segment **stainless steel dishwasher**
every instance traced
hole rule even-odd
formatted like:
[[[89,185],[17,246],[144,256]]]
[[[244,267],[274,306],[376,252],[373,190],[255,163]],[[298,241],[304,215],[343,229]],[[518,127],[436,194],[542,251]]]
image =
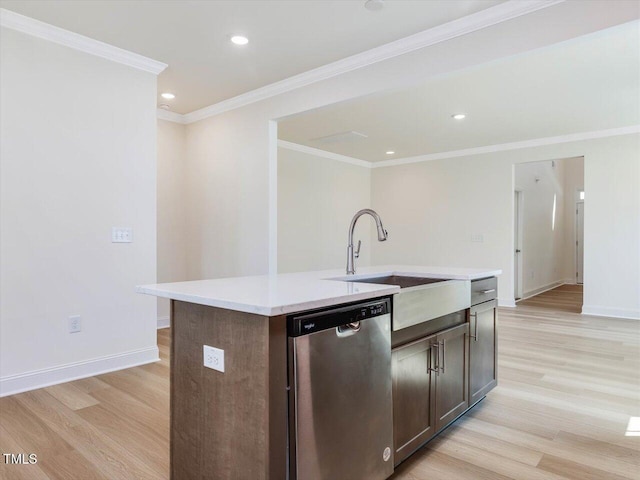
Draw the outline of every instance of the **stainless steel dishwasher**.
[[[289,472],[291,480],[384,480],[393,473],[393,424],[391,366],[391,309],[389,298],[344,307],[289,317],[288,322],[289,348]]]

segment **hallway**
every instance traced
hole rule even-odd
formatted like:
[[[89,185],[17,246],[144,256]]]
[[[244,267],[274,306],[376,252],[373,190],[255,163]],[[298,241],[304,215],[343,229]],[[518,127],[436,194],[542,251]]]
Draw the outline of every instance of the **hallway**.
[[[530,307],[547,311],[574,313],[581,313],[583,301],[583,285],[569,284],[565,284],[524,300],[517,301],[517,305],[520,309],[525,310]]]

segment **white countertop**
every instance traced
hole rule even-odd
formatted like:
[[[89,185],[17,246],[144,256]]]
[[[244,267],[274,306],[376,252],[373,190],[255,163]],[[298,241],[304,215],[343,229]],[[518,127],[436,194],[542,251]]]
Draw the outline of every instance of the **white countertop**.
[[[137,292],[176,300],[268,316],[274,316],[389,295],[399,292],[399,286],[341,281],[340,279],[347,278],[344,271],[336,269],[310,272],[240,277],[136,286]],[[500,275],[502,270],[390,265],[392,266],[362,267],[358,269],[358,274],[347,277],[351,279],[366,278],[393,274],[400,275],[461,280],[471,280]]]

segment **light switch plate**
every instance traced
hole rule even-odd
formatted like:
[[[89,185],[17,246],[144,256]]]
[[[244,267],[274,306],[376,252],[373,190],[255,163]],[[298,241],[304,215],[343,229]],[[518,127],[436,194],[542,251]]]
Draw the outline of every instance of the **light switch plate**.
[[[224,364],[224,350],[213,347],[204,344],[203,348],[204,362],[204,366],[215,370],[224,373],[225,369]]]
[[[81,316],[77,315],[73,315],[75,316],[70,316],[68,320],[68,329],[69,333],[76,333],[81,332],[82,327],[81,322]]]
[[[133,241],[132,228],[124,227],[112,227],[112,243],[132,243]]]
[[[484,239],[482,234],[472,234],[471,239],[472,242],[477,243],[483,243]]]

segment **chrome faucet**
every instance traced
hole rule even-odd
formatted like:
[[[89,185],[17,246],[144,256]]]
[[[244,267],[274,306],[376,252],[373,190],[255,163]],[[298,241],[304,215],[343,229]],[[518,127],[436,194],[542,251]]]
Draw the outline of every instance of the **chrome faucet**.
[[[364,214],[369,214],[375,219],[378,235],[378,241],[387,241],[388,233],[384,228],[380,216],[374,211],[370,209],[362,209],[355,214],[350,224],[348,237],[347,258],[347,264],[346,271],[347,275],[355,274],[355,258],[359,258],[360,249],[361,245],[361,241],[358,241],[358,247],[354,252],[353,237],[354,231],[357,220]]]

